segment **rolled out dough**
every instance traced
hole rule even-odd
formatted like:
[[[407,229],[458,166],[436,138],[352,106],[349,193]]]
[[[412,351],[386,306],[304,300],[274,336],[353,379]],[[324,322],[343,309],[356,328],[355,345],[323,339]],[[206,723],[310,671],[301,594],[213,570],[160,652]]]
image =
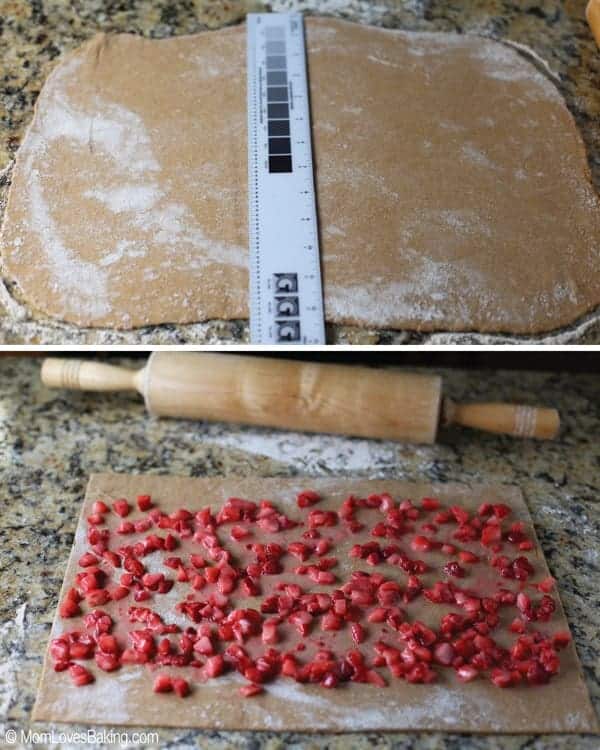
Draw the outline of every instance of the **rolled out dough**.
[[[534,333],[566,325],[600,302],[600,204],[590,183],[583,145],[572,119],[554,85],[516,51],[491,40],[470,36],[389,31],[335,20],[306,19],[323,274],[327,320],[339,323],[430,330],[465,330]],[[31,306],[48,315],[80,325],[128,328],[150,324],[248,316],[245,28],[235,28],[158,41],[127,35],[98,35],[59,63],[41,92],[32,124],[17,157],[3,231],[3,266]]]
[[[231,674],[199,684],[191,666],[178,670],[176,674],[190,678],[194,690],[186,700],[152,693],[153,675],[143,667],[128,666],[107,675],[88,662],[97,682],[84,688],[74,687],[66,672],[55,673],[47,652],[32,718],[36,721],[78,722],[87,724],[196,727],[210,729],[292,730],[305,731],[431,730],[481,733],[594,732],[599,728],[572,643],[561,654],[561,671],[546,685],[537,688],[517,687],[501,690],[482,678],[465,684],[445,674],[433,685],[415,685],[393,678],[385,689],[356,682],[335,690],[300,684],[282,677],[266,686],[266,693],[250,700],[242,698],[236,690],[242,680]],[[362,498],[374,492],[388,492],[398,499],[437,495],[444,505],[456,502],[475,511],[481,501],[504,502],[511,506],[514,519],[523,520],[535,540],[531,519],[521,493],[515,487],[414,484],[396,481],[375,481],[338,479],[190,478],[96,474],[90,478],[60,599],[73,583],[86,543],[86,521],[94,501],[100,498],[108,502],[123,496],[133,502],[137,494],[151,494],[158,507],[168,513],[184,506],[194,512],[207,505],[217,510],[228,497],[269,498],[290,517],[298,517],[295,495],[310,486],[324,497],[318,508],[337,509],[349,494]],[[189,590],[176,583],[172,594],[156,597],[148,604],[169,623],[174,621],[173,607]],[[64,630],[81,629],[81,618],[64,621],[56,614],[50,638],[57,638]],[[420,596],[407,607],[411,618],[427,621],[430,608]],[[559,600],[556,612],[542,630],[551,633],[568,628]],[[530,556],[536,570],[535,580],[546,578],[548,570],[538,543]],[[353,568],[352,559],[338,549],[339,575],[346,578]],[[278,534],[276,541],[283,544],[300,536],[298,531]],[[279,578],[306,586],[306,581],[288,572]],[[432,570],[421,578],[429,586],[440,576]],[[119,603],[111,602],[101,608],[114,615]],[[396,577],[390,565],[379,570],[387,576]],[[119,519],[112,515],[108,523],[113,532]],[[126,539],[137,541],[143,534]],[[441,563],[448,559],[439,553]],[[363,544],[366,539],[352,537]]]

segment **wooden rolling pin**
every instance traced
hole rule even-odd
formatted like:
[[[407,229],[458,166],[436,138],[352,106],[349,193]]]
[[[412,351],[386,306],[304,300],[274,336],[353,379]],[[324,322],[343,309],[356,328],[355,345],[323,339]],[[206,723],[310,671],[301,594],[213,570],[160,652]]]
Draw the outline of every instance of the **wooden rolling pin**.
[[[589,0],[586,9],[586,16],[591,30],[595,38],[597,44],[600,48],[600,0]]]
[[[51,358],[44,360],[41,379],[47,387],[97,391],[136,390],[144,397],[148,411],[154,415],[261,425],[300,431],[334,433],[420,443],[434,443],[440,424],[454,424],[521,437],[555,438],[559,427],[559,414],[553,409],[496,403],[456,404],[442,396],[442,378],[432,375],[411,374],[394,370],[212,353],[153,352],[144,368],[136,371],[91,361]]]

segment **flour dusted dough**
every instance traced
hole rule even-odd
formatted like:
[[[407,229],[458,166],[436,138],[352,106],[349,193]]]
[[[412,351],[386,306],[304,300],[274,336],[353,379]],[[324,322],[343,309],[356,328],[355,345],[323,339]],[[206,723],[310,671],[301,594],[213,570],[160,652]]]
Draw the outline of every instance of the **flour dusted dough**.
[[[306,19],[316,170],[327,320],[338,323],[418,329],[537,332],[560,327],[600,303],[600,205],[590,183],[582,142],[570,115],[553,84],[514,50],[490,40],[469,36],[388,31],[329,19]],[[97,36],[59,63],[42,90],[32,124],[17,158],[3,232],[3,265],[30,304],[50,316],[82,325],[127,328],[151,324],[247,317],[247,224],[245,28],[239,27],[156,42],[130,35]]]
[[[268,685],[266,693],[250,700],[241,698],[236,690],[242,679],[232,674],[199,685],[192,667],[187,675],[195,689],[186,700],[152,693],[152,674],[143,667],[129,666],[108,675],[89,663],[97,682],[82,689],[74,686],[66,673],[55,674],[47,651],[32,717],[34,721],[78,722],[86,724],[196,727],[210,729],[327,731],[416,730],[487,733],[598,732],[598,725],[573,644],[561,653],[561,673],[540,688],[517,687],[502,691],[483,678],[465,684],[446,674],[433,685],[416,685],[394,678],[385,689],[357,683],[331,691],[281,678]],[[86,519],[95,500],[133,499],[138,494],[150,494],[165,513],[184,507],[194,512],[205,506],[220,507],[228,497],[269,498],[292,517],[296,516],[295,496],[309,486],[323,495],[319,508],[336,509],[349,494],[363,498],[374,492],[389,492],[396,498],[436,496],[445,504],[456,502],[474,511],[483,499],[510,504],[514,518],[525,521],[529,532],[532,522],[521,493],[516,487],[413,484],[396,481],[353,480],[334,478],[191,478],[142,475],[96,474],[90,478],[61,593],[61,601],[79,569],[77,562],[86,548]],[[182,596],[175,587],[172,594],[154,598],[148,605],[170,622],[174,622],[173,605]],[[549,633],[569,629],[559,600],[556,613],[543,629]],[[82,627],[79,618],[65,622],[56,614],[50,638],[58,637],[63,631]],[[427,623],[431,606],[421,597],[411,603],[411,616]],[[336,572],[345,579],[353,568],[347,553],[352,540],[340,554]],[[540,579],[550,575],[538,543],[533,564]],[[336,635],[338,648],[352,647],[346,630]],[[102,606],[109,614],[122,605],[121,618],[129,602]],[[432,573],[423,575],[424,585],[432,585],[436,576]],[[285,578],[305,586],[300,577]],[[109,523],[113,531],[118,519],[111,517]]]

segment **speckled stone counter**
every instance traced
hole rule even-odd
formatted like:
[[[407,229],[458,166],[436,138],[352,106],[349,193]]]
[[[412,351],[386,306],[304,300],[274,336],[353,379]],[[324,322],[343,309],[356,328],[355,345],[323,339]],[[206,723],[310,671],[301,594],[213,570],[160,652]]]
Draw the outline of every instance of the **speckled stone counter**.
[[[168,420],[148,418],[140,401],[126,395],[98,395],[47,391],[39,382],[39,360],[0,358],[0,743],[7,728],[27,730],[44,652],[89,473],[106,471],[192,475],[282,475],[343,476],[441,481],[514,483],[523,489],[552,574],[556,577],[596,709],[600,711],[600,511],[598,474],[600,461],[597,427],[600,416],[600,381],[598,377],[516,373],[479,373],[444,372],[448,394],[459,398],[530,401],[538,396],[560,409],[564,421],[559,441],[539,443],[451,430],[444,432],[438,445],[428,447]],[[482,737],[447,735],[353,734],[338,736],[261,733],[237,733],[160,730],[161,746],[274,750],[289,748],[402,748],[482,750],[558,749],[598,750],[600,737]],[[32,725],[38,731],[50,730],[48,725]]]
[[[75,4],[57,0],[42,3],[23,0],[3,0],[0,9],[0,218],[9,183],[12,160],[32,115],[34,102],[58,55],[73,49],[97,32],[130,32],[156,38],[199,31],[241,21],[248,10],[293,10],[331,15],[365,23],[412,30],[449,31],[487,36],[524,45],[543,58],[561,81],[560,89],[582,132],[596,189],[600,188],[600,56],[584,18],[585,0],[528,0],[517,3],[506,0],[480,0],[464,3],[447,0],[381,0],[375,4],[364,0],[274,0],[270,5],[256,0],[233,0],[225,3],[196,0],[179,4],[160,0],[126,0],[119,2],[88,0]],[[115,344],[239,343],[248,341],[247,321],[215,321],[191,325],[150,327],[128,332],[77,328],[36,317],[19,300],[17,289],[10,285],[0,287],[0,343],[86,343]],[[333,326],[328,331],[329,343],[531,343],[600,343],[600,311],[596,311],[567,328],[539,337],[484,336],[473,334],[425,334],[403,331],[364,330]]]

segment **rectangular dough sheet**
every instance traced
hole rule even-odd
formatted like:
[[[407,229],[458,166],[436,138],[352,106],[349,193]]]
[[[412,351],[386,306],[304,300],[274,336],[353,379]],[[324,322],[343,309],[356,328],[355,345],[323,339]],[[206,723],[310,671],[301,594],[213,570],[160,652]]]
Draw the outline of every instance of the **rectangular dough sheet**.
[[[152,676],[142,667],[127,666],[111,674],[102,673],[92,662],[85,662],[94,671],[96,682],[80,689],[72,685],[68,673],[55,673],[47,653],[32,719],[87,724],[191,727],[220,730],[352,731],[387,730],[428,730],[479,733],[593,732],[598,730],[596,715],[590,701],[574,646],[570,644],[561,654],[561,673],[543,687],[499,689],[483,678],[464,685],[445,675],[434,685],[413,685],[391,677],[387,689],[354,683],[331,691],[281,678],[266,686],[266,692],[249,700],[241,697],[236,689],[243,679],[235,674],[194,685],[192,694],[186,699],[152,693]],[[337,508],[350,493],[360,498],[375,492],[389,492],[395,499],[409,497],[417,501],[426,496],[436,496],[444,503],[451,500],[475,510],[481,501],[504,502],[512,508],[514,518],[525,521],[536,544],[535,558],[536,580],[549,574],[522,494],[516,487],[495,485],[481,486],[414,484],[398,481],[295,478],[192,478],[106,474],[91,475],[62,589],[61,600],[79,570],[77,561],[86,548],[86,519],[95,500],[104,499],[107,503],[122,496],[134,503],[137,494],[151,494],[158,507],[167,513],[184,506],[193,511],[209,504],[215,509],[231,495],[251,499],[269,498],[292,517],[297,517],[295,494],[310,487],[324,495],[319,508]],[[551,632],[568,629],[564,612],[558,600],[556,613],[543,629]],[[68,630],[79,626],[79,617],[63,622],[56,615],[50,638],[58,637],[65,623]],[[410,618],[419,618],[419,605],[413,601],[408,607]],[[349,563],[340,555],[340,569],[346,573]],[[389,566],[381,566],[381,571],[391,576]],[[437,573],[422,575],[424,583]],[[110,612],[114,602],[102,607]],[[107,524],[114,529],[116,517]],[[161,611],[155,601],[148,605]]]
[[[326,320],[333,323],[418,330],[538,333],[568,324],[600,303],[600,204],[591,182],[582,138],[556,86],[518,49],[475,35],[394,31],[328,18],[306,18],[306,31],[315,173]],[[3,271],[32,310],[75,325],[124,329],[159,324],[248,317],[248,226],[245,28],[241,25],[207,33],[155,41],[129,34],[97,35],[59,61],[38,97],[33,121],[15,160],[1,241]]]

